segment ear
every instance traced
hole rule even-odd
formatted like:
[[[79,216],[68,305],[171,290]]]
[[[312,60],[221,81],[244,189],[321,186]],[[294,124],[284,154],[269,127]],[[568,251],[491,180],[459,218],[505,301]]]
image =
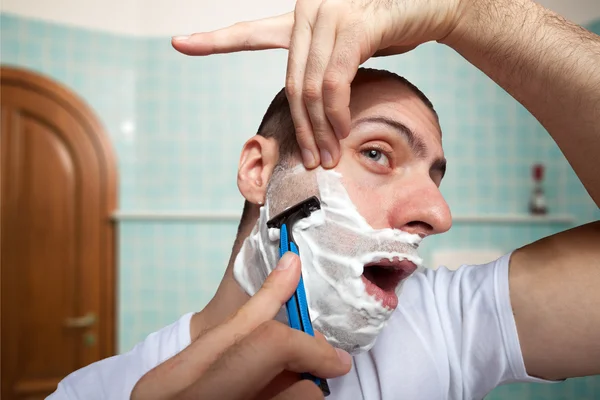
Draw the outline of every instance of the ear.
[[[239,190],[246,200],[254,204],[263,205],[265,201],[267,184],[278,161],[279,156],[277,142],[273,139],[268,139],[262,136],[255,135],[246,142],[242,150],[238,169],[237,182]]]

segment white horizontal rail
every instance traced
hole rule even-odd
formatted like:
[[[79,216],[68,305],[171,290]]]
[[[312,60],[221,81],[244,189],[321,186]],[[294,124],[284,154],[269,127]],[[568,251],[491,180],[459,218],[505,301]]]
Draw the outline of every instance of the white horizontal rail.
[[[241,216],[241,212],[229,211],[191,211],[118,211],[113,214],[112,219],[116,221],[196,221],[200,222],[233,221],[238,222]],[[539,224],[557,223],[566,224],[573,224],[577,221],[574,216],[563,214],[539,216],[514,213],[516,214],[471,214],[457,215],[453,216],[453,223],[515,223],[522,224],[526,223]]]
[[[220,221],[239,221],[241,217],[241,212],[197,211],[119,211],[113,214],[112,219],[118,221],[205,221],[209,222]]]
[[[457,215],[453,217],[453,222],[464,223],[517,223],[540,224],[556,223],[567,224],[572,224],[576,222],[575,217],[567,214],[546,215],[535,216],[537,215],[521,214],[464,214],[462,215]]]

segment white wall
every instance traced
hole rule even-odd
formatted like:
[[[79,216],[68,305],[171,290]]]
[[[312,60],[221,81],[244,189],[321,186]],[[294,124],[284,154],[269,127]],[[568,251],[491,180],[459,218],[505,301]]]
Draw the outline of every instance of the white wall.
[[[289,0],[132,0],[1,0],[1,10],[26,17],[124,34],[143,36],[169,36],[216,29],[243,20],[250,20],[285,13],[293,9],[295,1]]]
[[[26,17],[94,29],[127,34],[138,34],[142,33],[138,15],[138,5],[142,2],[138,0],[60,0],[1,0],[1,12],[8,12]]]
[[[293,9],[295,0],[118,0],[1,0],[1,10],[27,17],[118,33],[145,36],[169,36],[213,29],[229,25],[237,21],[254,19],[284,13]],[[542,4],[581,24],[600,18],[600,0],[537,0]]]

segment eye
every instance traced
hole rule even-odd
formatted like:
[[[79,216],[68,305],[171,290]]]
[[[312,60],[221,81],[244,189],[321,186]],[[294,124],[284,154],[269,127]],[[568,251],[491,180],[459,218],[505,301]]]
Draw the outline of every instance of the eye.
[[[370,148],[372,149],[366,149],[361,151],[361,154],[365,157],[372,161],[385,166],[389,166],[390,164],[388,157],[384,154],[384,152],[378,149]]]

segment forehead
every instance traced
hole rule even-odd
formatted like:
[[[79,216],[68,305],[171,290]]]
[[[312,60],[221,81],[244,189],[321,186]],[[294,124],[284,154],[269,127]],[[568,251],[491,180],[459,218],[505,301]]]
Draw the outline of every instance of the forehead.
[[[350,109],[353,121],[359,119],[374,115],[387,117],[401,122],[420,136],[434,140],[441,145],[441,129],[434,113],[410,88],[400,82],[390,78],[363,82],[359,81],[352,86]]]

